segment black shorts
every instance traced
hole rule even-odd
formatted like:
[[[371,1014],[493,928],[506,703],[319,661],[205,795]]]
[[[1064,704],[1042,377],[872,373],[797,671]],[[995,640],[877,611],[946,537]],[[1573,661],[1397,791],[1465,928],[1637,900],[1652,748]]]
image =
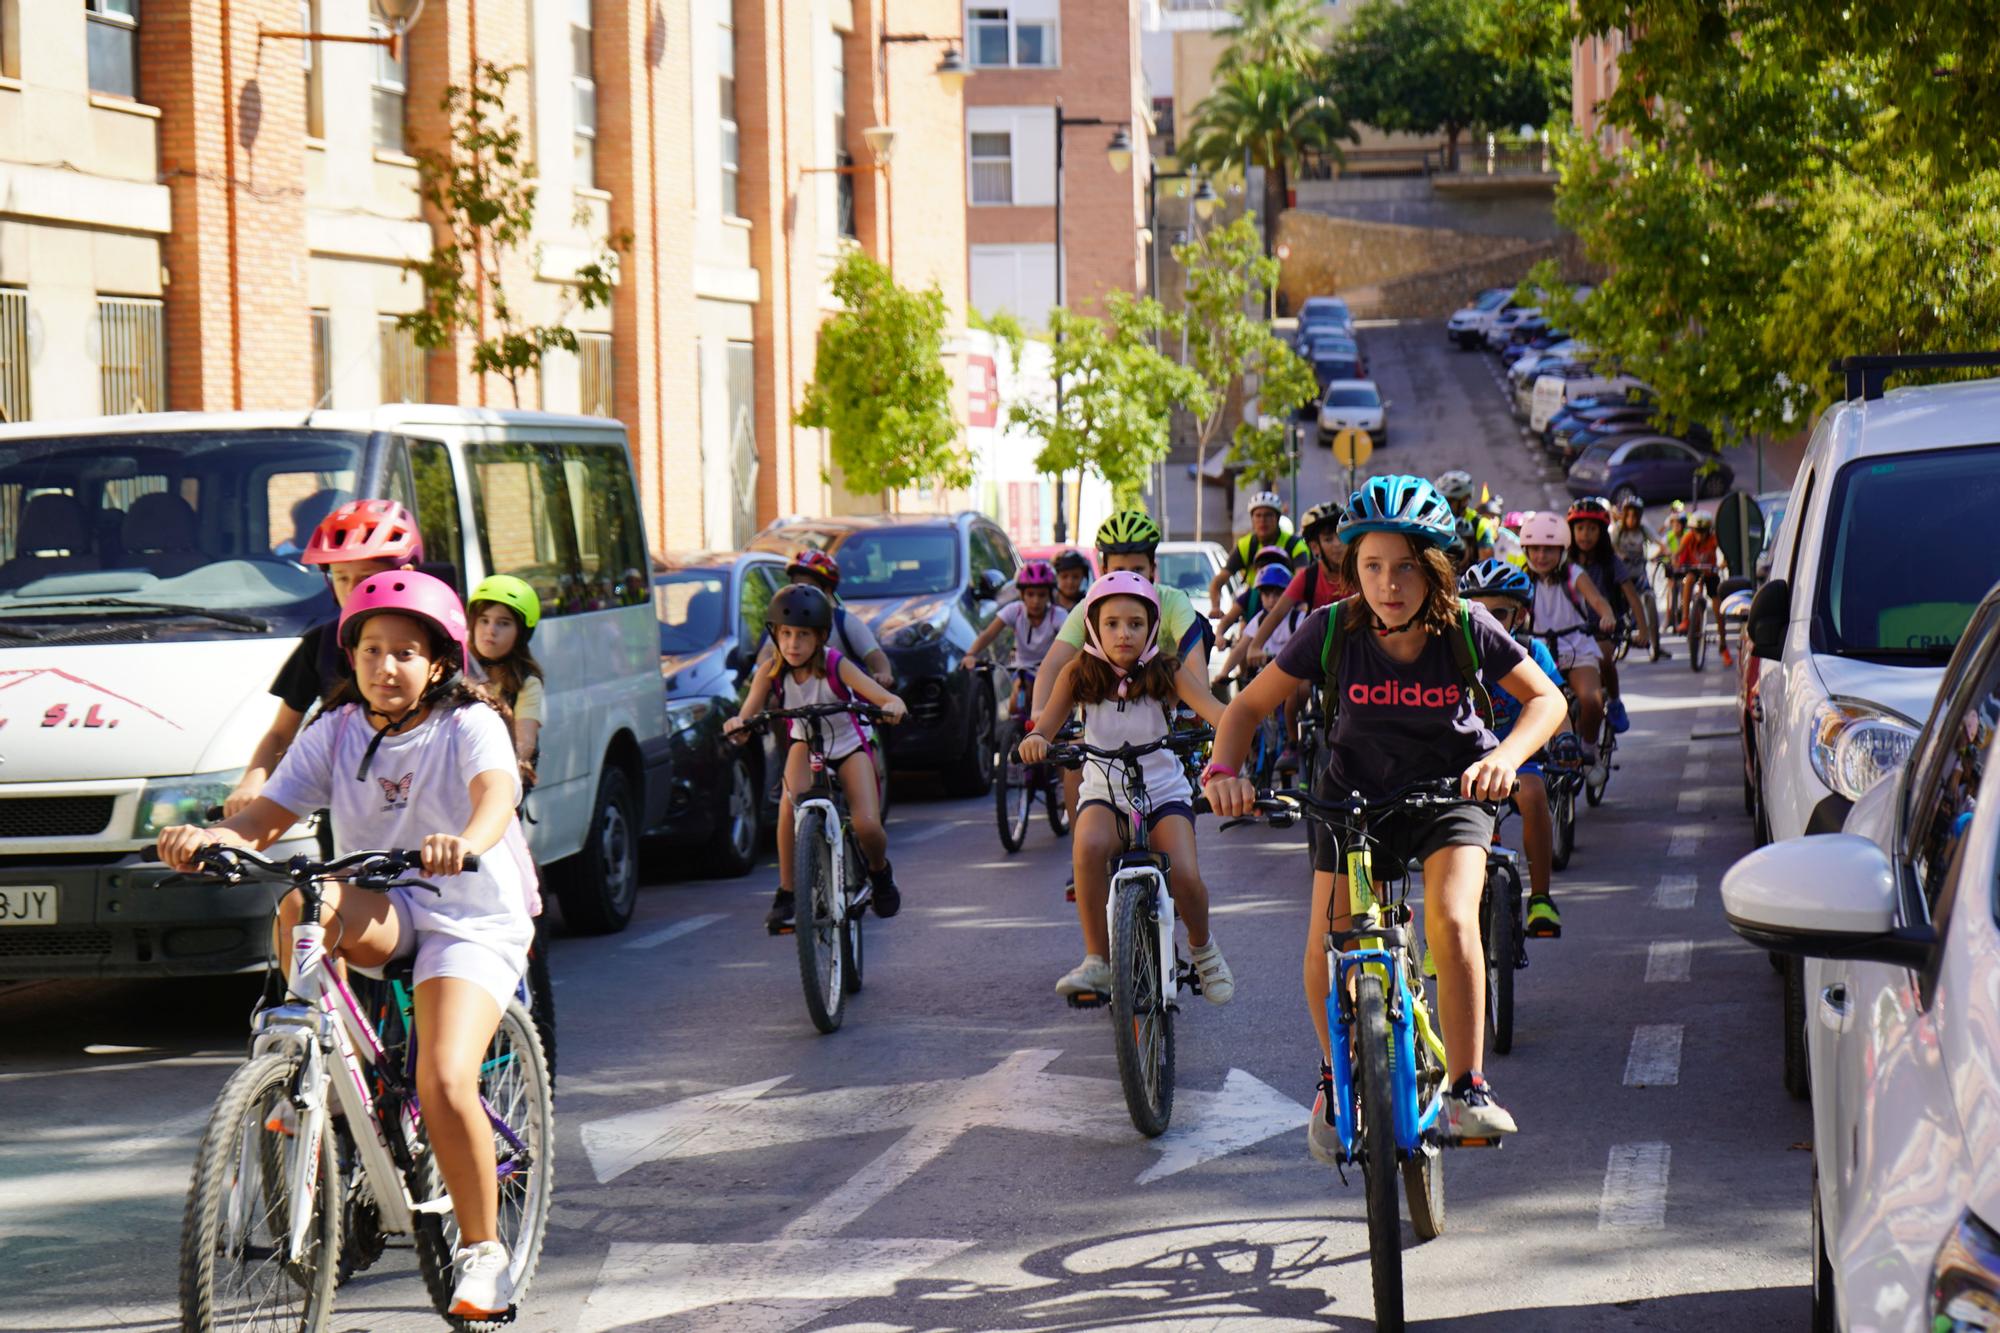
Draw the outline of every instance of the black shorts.
[[[1178,816],[1188,820],[1192,824],[1194,820],[1194,811],[1191,802],[1177,800],[1164,803],[1149,810],[1145,817],[1146,827],[1149,834],[1167,817]],[[1124,812],[1109,801],[1094,798],[1080,802],[1078,812],[1092,807],[1105,808],[1121,819],[1126,817]]]
[[[1454,846],[1490,847],[1496,818],[1480,805],[1463,805],[1401,812],[1375,820],[1369,831],[1373,841],[1372,870],[1377,882],[1404,878],[1410,861],[1420,863],[1439,850]],[[1342,875],[1346,872],[1345,852],[1339,835],[1313,820],[1310,841],[1314,870]]]

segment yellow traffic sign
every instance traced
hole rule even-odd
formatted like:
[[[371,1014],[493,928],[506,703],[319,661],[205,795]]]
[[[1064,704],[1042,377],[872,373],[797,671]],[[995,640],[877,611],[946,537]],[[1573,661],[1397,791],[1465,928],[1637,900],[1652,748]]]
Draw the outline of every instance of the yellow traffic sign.
[[[1364,430],[1349,428],[1336,433],[1331,446],[1334,458],[1344,465],[1353,468],[1365,465],[1372,454],[1373,446],[1371,436]]]

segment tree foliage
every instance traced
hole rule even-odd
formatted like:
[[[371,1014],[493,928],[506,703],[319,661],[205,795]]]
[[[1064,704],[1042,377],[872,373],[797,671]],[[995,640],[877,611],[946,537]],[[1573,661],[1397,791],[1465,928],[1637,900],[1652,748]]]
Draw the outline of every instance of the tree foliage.
[[[1271,246],[1269,227],[1288,204],[1290,179],[1301,170],[1308,151],[1340,156],[1337,140],[1358,138],[1321,78],[1310,69],[1273,62],[1240,64],[1222,74],[1207,97],[1196,105],[1180,145],[1181,160],[1210,176],[1229,173],[1245,162],[1265,169],[1265,250]]]
[[[422,193],[444,226],[428,258],[405,265],[418,276],[425,297],[422,310],[397,317],[398,327],[411,330],[420,348],[447,348],[461,331],[479,328],[483,309],[489,333],[471,345],[469,367],[478,374],[496,373],[506,380],[518,408],[523,377],[539,373],[550,349],[578,350],[577,334],[564,323],[542,325],[529,322],[509,294],[503,277],[508,259],[531,241],[538,194],[535,166],[526,151],[520,122],[505,106],[507,87],[523,66],[501,66],[482,60],[475,65],[469,85],[448,87],[441,102],[451,127],[448,146],[422,148],[417,153]],[[617,250],[630,248],[628,232],[601,243],[593,257],[578,268],[569,294],[577,307],[588,310],[609,304],[616,279]]]
[[[1231,41],[1218,58],[1216,68],[1222,74],[1247,65],[1272,65],[1306,71],[1313,69],[1326,50],[1330,26],[1320,0],[1231,0],[1228,7],[1235,23],[1225,31]]]
[[[889,491],[915,486],[960,487],[970,483],[974,470],[952,405],[952,378],[945,365],[946,304],[936,284],[919,293],[898,285],[888,269],[859,250],[849,250],[835,270],[831,289],[843,308],[820,327],[813,380],[806,387],[796,424],[828,431],[830,452],[850,489],[863,493]]]

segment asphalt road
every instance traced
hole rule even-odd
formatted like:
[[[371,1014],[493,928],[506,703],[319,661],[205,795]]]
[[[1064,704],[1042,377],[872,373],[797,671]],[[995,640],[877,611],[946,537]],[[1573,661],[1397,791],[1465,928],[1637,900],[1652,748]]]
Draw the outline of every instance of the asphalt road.
[[[1180,1097],[1169,1135],[1144,1141],[1125,1118],[1105,1015],[1063,1007],[1051,987],[1080,953],[1073,911],[1060,896],[1068,851],[1038,823],[1021,855],[1002,853],[987,802],[927,800],[921,781],[903,783],[890,834],[907,906],[895,921],[869,923],[867,984],[839,1034],[819,1037],[806,1019],[791,940],[766,937],[760,923],[775,872],[727,882],[676,879],[663,851],[633,927],[618,937],[559,939],[553,958],[562,1020],[557,1201],[543,1267],[518,1328],[584,1330],[1337,1329],[1372,1323],[1360,1182],[1313,1163],[1302,1141],[1316,1058],[1298,980],[1307,878],[1301,833],[1200,827],[1201,859],[1239,991],[1227,1008],[1192,999],[1180,1025]],[[1575,861],[1557,880],[1567,936],[1531,944],[1513,1053],[1484,1063],[1523,1131],[1502,1150],[1448,1154],[1448,1232],[1405,1253],[1411,1320],[1449,1331],[1801,1328],[1807,1319],[1808,1115],[1780,1090],[1776,974],[1722,922],[1719,873],[1750,846],[1733,741],[1692,738],[1729,725],[1729,679],[1716,663],[1696,677],[1682,656],[1628,671],[1629,733],[1604,807],[1583,812]],[[240,1054],[251,987],[237,982],[45,983],[0,994],[0,1330],[176,1328],[174,1287],[181,1209],[205,1109]],[[1463,465],[1523,506],[1548,482],[1508,421],[1483,357],[1458,355],[1424,324],[1370,332],[1377,374],[1397,408],[1391,457],[1418,472]],[[395,1249],[341,1293],[336,1329],[435,1329],[409,1250]],[[1314,453],[1303,492],[1332,491],[1326,457]]]

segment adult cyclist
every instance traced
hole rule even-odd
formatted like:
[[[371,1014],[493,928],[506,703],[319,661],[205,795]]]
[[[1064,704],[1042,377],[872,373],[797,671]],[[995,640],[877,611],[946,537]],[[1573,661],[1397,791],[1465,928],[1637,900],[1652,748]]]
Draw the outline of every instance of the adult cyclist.
[[[1345,550],[1337,529],[1345,513],[1337,504],[1328,502],[1310,508],[1303,517],[1301,534],[1315,553],[1314,561],[1298,571],[1272,606],[1253,636],[1239,637],[1220,674],[1224,677],[1233,676],[1247,658],[1265,650],[1268,640],[1280,623],[1289,623],[1291,611],[1302,606],[1307,613],[1337,601],[1349,594],[1340,572]]]
[[[1221,605],[1221,592],[1230,579],[1240,574],[1248,578],[1257,553],[1269,547],[1277,547],[1285,551],[1296,569],[1312,559],[1308,544],[1301,535],[1283,531],[1283,503],[1274,491],[1261,491],[1250,496],[1251,531],[1236,539],[1231,547],[1224,567],[1212,578],[1208,592],[1211,619],[1220,619],[1226,614]]]

